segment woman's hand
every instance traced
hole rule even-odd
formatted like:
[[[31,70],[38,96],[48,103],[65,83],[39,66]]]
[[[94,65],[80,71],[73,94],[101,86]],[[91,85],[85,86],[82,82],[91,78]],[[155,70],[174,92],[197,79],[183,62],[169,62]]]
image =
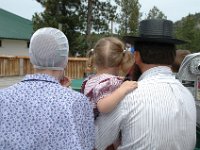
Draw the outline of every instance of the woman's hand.
[[[63,86],[68,87],[71,85],[71,79],[69,77],[65,76],[60,80],[60,84]]]

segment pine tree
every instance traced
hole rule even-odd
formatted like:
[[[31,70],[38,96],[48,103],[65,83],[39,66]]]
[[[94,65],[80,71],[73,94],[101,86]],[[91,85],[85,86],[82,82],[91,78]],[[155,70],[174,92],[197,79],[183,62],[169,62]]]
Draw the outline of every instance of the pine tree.
[[[148,14],[147,19],[167,19],[167,15],[166,17],[163,12],[159,10],[155,5],[152,9],[151,8]]]
[[[116,6],[112,6],[109,0],[105,2],[98,0],[37,0],[45,9],[43,13],[39,14],[35,13],[32,20],[33,20],[34,30],[42,27],[49,26],[62,29],[61,30],[65,33],[68,38],[70,46],[70,52],[73,56],[77,51],[84,55],[86,50],[91,48],[96,40],[96,35],[94,39],[89,35],[93,35],[92,31],[96,34],[109,34],[109,22],[116,13]],[[86,36],[90,36],[89,38]]]
[[[192,52],[199,52],[200,50],[200,20],[198,16],[198,14],[194,15],[190,15],[189,13],[189,15],[185,17],[180,21],[176,22],[175,25],[176,37],[180,39],[185,40],[187,43],[183,45],[179,45],[178,48],[181,49],[186,49],[191,51]]]
[[[121,7],[121,11],[120,12],[118,21],[119,25],[119,34],[123,36],[124,35],[130,34],[131,35],[136,35],[138,27],[139,19],[141,15],[139,11],[141,6],[140,5],[138,0],[115,0],[116,3]]]

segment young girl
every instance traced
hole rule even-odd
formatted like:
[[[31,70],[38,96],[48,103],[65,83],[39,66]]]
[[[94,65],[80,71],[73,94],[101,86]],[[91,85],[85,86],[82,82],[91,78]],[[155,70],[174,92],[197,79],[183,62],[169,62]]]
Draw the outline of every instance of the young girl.
[[[119,76],[120,70],[127,74],[129,70],[130,70],[134,63],[133,56],[130,51],[124,51],[124,46],[123,42],[118,39],[114,37],[107,37],[99,40],[96,44],[93,50],[93,55],[89,57],[88,61],[88,65],[96,67],[96,74],[90,76],[85,79],[82,85],[82,91],[90,100],[93,106],[94,110],[95,120],[97,116],[98,118],[99,113],[108,113],[112,111],[117,105],[126,95],[128,93],[137,88],[137,81],[127,81],[123,82],[125,79]],[[119,142],[115,142],[114,147],[118,147],[116,146],[119,145]],[[114,149],[111,145],[108,149]]]
[[[96,44],[93,51],[93,56],[89,60],[89,61],[94,63],[93,64],[96,68],[96,74],[88,77],[84,81],[82,85],[82,91],[90,100],[93,106],[95,114],[95,119],[99,114],[100,113],[108,113],[112,111],[117,105],[125,96],[126,94],[137,88],[137,82],[135,81],[127,81],[123,82],[123,78],[119,76],[120,69],[125,73],[127,73],[129,69],[133,66],[134,62],[132,54],[128,51],[124,51],[124,44],[118,39],[114,37],[107,37],[99,40]]]

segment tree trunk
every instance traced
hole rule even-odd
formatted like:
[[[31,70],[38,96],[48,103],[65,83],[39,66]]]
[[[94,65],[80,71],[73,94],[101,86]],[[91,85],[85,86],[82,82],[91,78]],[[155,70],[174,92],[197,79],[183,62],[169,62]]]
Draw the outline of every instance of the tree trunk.
[[[88,0],[88,8],[87,21],[87,27],[86,34],[88,37],[91,33],[92,25],[92,12],[93,4],[93,0]]]

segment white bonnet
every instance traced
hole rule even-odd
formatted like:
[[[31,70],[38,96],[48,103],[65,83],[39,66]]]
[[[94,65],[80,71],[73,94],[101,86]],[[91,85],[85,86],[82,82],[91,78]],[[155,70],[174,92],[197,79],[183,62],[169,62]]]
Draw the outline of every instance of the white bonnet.
[[[32,35],[30,42],[29,54],[31,63],[35,66],[33,67],[39,69],[60,70],[64,70],[65,66],[66,67],[68,60],[69,47],[68,40],[64,33],[61,31],[55,28],[50,27],[47,27],[39,29]]]

